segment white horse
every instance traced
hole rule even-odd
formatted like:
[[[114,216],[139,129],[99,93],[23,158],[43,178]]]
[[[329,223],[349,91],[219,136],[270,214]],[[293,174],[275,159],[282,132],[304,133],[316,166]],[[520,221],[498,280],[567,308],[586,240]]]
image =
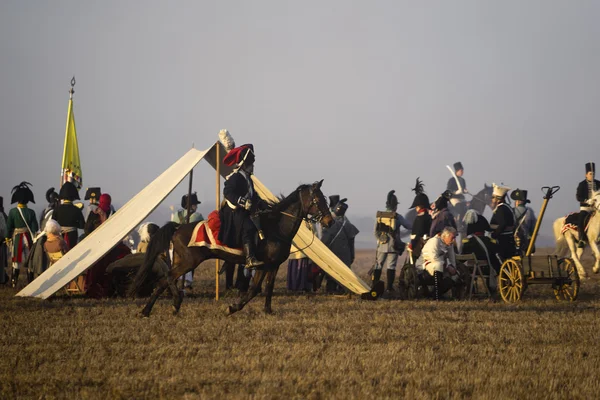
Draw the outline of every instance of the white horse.
[[[566,216],[556,220],[553,225],[553,229],[556,241],[556,256],[563,257],[567,255],[567,249],[570,250],[571,257],[574,261],[578,271],[579,277],[583,279],[588,277],[582,264],[581,259],[584,249],[577,248],[577,243],[579,240],[579,235],[577,230],[569,229],[562,233]],[[600,232],[600,190],[594,193],[588,202],[593,209],[588,225],[587,235],[589,246],[593,252],[595,257],[595,263],[593,269],[594,274],[600,272],[600,252],[597,242]]]

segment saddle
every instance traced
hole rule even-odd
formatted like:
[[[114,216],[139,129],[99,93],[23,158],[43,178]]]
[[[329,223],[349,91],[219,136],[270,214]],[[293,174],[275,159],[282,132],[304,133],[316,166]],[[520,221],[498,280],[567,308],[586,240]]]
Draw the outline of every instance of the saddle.
[[[569,230],[573,230],[578,231],[578,220],[580,213],[576,211],[575,213],[571,213],[565,216],[565,221],[563,227],[561,231],[562,234]],[[587,232],[591,218],[594,213],[587,213],[589,214],[585,220],[585,227],[584,231]]]
[[[243,249],[229,247],[218,240],[219,232],[221,227],[221,223],[218,210],[213,210],[208,216],[206,220],[198,222],[193,231],[188,247],[206,247],[210,249],[217,249],[235,255],[244,255]]]

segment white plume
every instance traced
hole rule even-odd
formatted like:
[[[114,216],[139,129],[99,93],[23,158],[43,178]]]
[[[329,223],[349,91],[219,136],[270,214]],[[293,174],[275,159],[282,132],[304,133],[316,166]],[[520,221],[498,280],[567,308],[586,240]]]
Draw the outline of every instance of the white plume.
[[[148,231],[148,226],[153,223],[152,222],[149,222],[142,224],[140,228],[138,229],[138,233],[140,237],[140,241],[143,242],[149,242],[151,238],[150,235]]]
[[[227,129],[221,129],[219,133],[219,139],[227,151],[229,151],[235,148],[235,144],[234,140],[230,134]]]
[[[478,215],[476,211],[472,209],[466,212],[464,218],[463,217],[463,222],[468,225],[476,223],[478,220]]]

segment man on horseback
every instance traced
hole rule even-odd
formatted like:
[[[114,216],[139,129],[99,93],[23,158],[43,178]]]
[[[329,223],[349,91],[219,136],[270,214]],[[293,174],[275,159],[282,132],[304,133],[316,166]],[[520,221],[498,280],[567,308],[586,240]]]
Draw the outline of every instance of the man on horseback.
[[[490,224],[492,231],[492,237],[497,241],[498,247],[498,255],[504,260],[517,255],[517,251],[514,238],[515,220],[513,212],[510,206],[506,202],[506,195],[510,188],[493,184],[492,206],[494,207],[493,215]]]
[[[219,232],[218,240],[230,247],[237,248],[243,246],[246,257],[245,268],[254,268],[260,264],[255,254],[257,231],[256,221],[252,218],[257,212],[268,208],[267,203],[259,197],[255,191],[252,179],[255,157],[252,143],[233,148],[228,152],[223,161],[226,166],[236,166],[235,170],[226,180],[224,184],[223,195],[225,199],[220,209],[221,228]]]
[[[458,223],[460,223],[467,210],[467,206],[465,196],[468,192],[465,179],[463,178],[464,168],[461,162],[457,162],[453,164],[454,172],[453,176],[448,180],[447,189],[451,194],[450,202],[454,209],[454,213],[457,218]]]
[[[576,194],[576,198],[580,203],[580,211],[578,219],[578,227],[579,241],[577,247],[580,248],[584,248],[587,243],[587,237],[585,227],[587,219],[594,209],[588,202],[592,197],[594,192],[600,190],[600,181],[595,179],[595,163],[590,162],[585,164],[586,170],[586,179],[580,182],[577,188]]]

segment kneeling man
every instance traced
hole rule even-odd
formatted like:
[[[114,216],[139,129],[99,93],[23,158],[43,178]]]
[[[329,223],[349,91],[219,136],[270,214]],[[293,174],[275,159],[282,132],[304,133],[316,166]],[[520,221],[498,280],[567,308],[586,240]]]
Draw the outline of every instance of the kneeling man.
[[[439,300],[443,294],[452,288],[455,284],[453,278],[458,274],[455,268],[456,262],[454,248],[455,240],[457,233],[456,229],[452,227],[445,227],[440,234],[429,239],[424,246],[420,258],[417,262],[417,268],[422,270],[421,280],[424,285],[434,286],[434,296],[435,300]]]

